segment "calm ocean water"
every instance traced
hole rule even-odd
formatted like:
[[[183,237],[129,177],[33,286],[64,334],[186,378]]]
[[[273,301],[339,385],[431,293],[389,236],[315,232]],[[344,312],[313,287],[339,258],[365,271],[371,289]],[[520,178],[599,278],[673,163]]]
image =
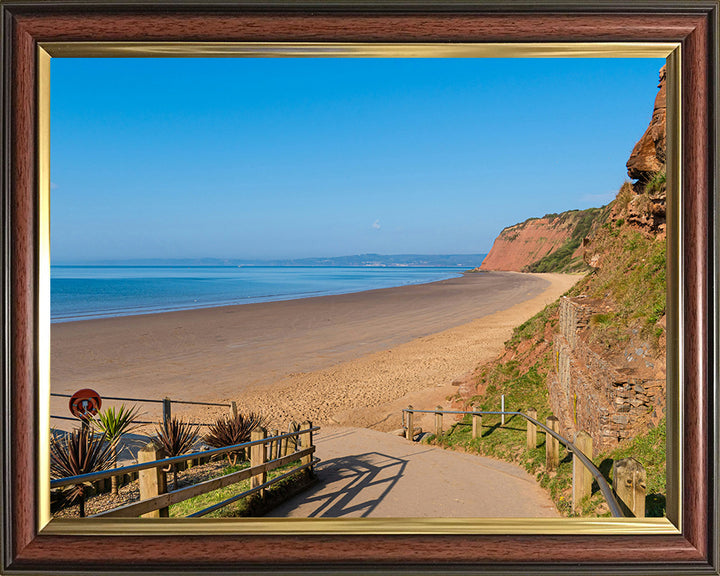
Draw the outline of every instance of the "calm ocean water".
[[[460,276],[463,270],[458,268],[368,267],[235,267],[175,266],[142,267],[122,266],[52,266],[51,271],[51,321],[56,322],[181,310],[329,295],[432,282]]]

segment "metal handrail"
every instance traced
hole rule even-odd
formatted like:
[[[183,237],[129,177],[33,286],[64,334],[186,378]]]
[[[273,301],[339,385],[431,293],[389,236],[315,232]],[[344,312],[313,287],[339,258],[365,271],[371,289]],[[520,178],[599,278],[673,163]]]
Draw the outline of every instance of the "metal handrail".
[[[165,466],[189,460],[194,458],[218,455],[285,438],[319,430],[319,425],[310,428],[286,433],[279,435],[226,447],[197,452],[189,453],[178,456],[142,463],[74,476],[51,480],[50,487],[55,488],[68,485],[87,482],[161,466]]]
[[[118,397],[102,396],[103,400],[133,401],[147,403],[163,403],[164,399],[148,399],[134,398]],[[201,405],[212,406],[231,407],[232,404],[203,402],[195,401],[188,401],[174,400],[170,399],[172,403],[182,404]],[[58,393],[50,393],[51,396],[71,398],[73,395]]]
[[[55,419],[66,420],[76,422],[81,422],[80,418],[74,417],[69,417],[53,415],[51,413],[50,418]],[[160,424],[155,421],[147,421],[133,420],[132,424],[145,425]],[[187,422],[188,425],[196,426],[209,427],[214,426],[214,424],[207,423]]]
[[[521,416],[535,425],[539,427],[565,445],[568,450],[576,456],[591,473],[597,482],[600,489],[607,502],[611,512],[614,517],[623,517],[624,515],[620,506],[611,488],[602,474],[590,459],[570,441],[537,420],[521,412],[499,411],[463,411],[441,410],[423,410],[403,408],[403,428],[407,428],[405,421],[405,412],[420,413],[441,414],[502,415]]]

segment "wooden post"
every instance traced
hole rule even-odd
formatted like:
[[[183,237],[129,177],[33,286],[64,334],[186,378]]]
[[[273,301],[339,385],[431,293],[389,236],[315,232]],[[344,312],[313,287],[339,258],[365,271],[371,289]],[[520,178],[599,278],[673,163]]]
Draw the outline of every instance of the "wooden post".
[[[278,440],[274,440],[269,443],[270,447],[269,452],[269,460],[272,460],[278,458],[278,453],[277,455],[279,442]],[[270,430],[270,437],[277,437],[279,433],[277,429]]]
[[[472,419],[472,438],[475,439],[482,437],[482,414],[473,414]],[[472,409],[477,410],[477,406],[473,406]]]
[[[577,457],[573,454],[573,483],[572,487],[573,503],[573,508],[576,510],[580,508],[580,504],[583,499],[591,494],[593,478],[591,473]],[[574,444],[577,449],[591,459],[593,454],[593,441],[591,436],[585,431],[580,431],[575,434]]]
[[[171,402],[170,398],[164,398],[163,401],[163,422],[171,420]]]
[[[142,500],[163,494],[167,492],[167,483],[166,476],[161,467],[139,470],[138,477],[139,481],[140,499]],[[152,442],[139,450],[137,457],[138,463],[144,463],[162,459],[166,457],[164,450]],[[141,515],[143,517],[169,517],[169,511],[167,507]]]
[[[537,446],[537,426],[529,420],[527,420],[527,450],[529,451],[534,450]],[[537,418],[537,410],[534,408],[529,408],[527,411],[527,415],[532,418],[536,420]]]
[[[279,449],[279,455],[280,457],[284,456],[288,454],[288,437],[284,438],[279,441],[280,444]]]
[[[406,439],[412,442],[414,437],[414,423],[413,406],[409,404],[407,415],[407,427],[405,433]]]
[[[265,443],[261,444],[257,444],[250,447],[250,464],[251,468],[266,463],[266,454]],[[264,471],[251,477],[251,488],[254,488],[266,482],[267,477],[267,473]],[[254,429],[251,433],[251,441],[255,441],[265,439],[267,436],[266,430],[260,427]],[[259,492],[260,497],[264,496],[264,489]]]
[[[443,406],[437,406],[436,408],[437,412],[435,412],[435,434],[438,439],[443,435],[443,415],[441,411]]]
[[[232,401],[231,404],[231,410],[233,417],[233,419],[237,420],[238,412],[237,405],[235,401]]]
[[[616,461],[613,466],[613,489],[626,516],[645,518],[646,475],[646,471],[642,464],[633,458],[626,458],[621,460]]]
[[[505,409],[505,396],[503,393],[501,396],[501,413],[502,411],[501,418],[501,426],[505,426],[505,413],[504,415]]]
[[[312,446],[313,444],[313,432],[304,432],[298,436],[299,444],[299,449],[303,450]],[[310,464],[312,461],[312,455],[307,455],[302,457],[301,461],[301,465]],[[301,430],[307,430],[312,428],[312,422],[306,421],[301,424]],[[308,475],[312,473],[312,465],[306,469]]]
[[[288,454],[294,453],[298,448],[298,440],[297,436],[288,436],[287,450]],[[299,425],[295,420],[289,423],[288,432],[296,432],[300,429]]]
[[[545,434],[546,438],[546,471],[551,471],[557,469],[559,462],[559,444],[558,440],[546,432]],[[559,421],[555,416],[551,415],[546,420],[546,426],[556,433],[559,429]]]

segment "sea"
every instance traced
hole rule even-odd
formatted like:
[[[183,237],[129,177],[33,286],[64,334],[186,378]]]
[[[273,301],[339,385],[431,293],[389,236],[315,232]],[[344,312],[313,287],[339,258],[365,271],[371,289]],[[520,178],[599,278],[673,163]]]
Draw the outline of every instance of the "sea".
[[[51,319],[53,323],[253,303],[286,300],[347,293],[433,282],[461,276],[466,268],[452,267],[359,267],[237,266],[51,266]]]

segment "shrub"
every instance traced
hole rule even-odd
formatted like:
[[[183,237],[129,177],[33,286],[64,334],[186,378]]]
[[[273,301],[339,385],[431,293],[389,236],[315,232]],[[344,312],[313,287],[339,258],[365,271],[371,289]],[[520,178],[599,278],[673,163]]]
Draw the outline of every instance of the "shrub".
[[[58,438],[58,434],[53,430],[51,434],[50,450],[51,462],[50,467],[51,479],[58,479],[107,470],[113,467],[115,460],[114,456],[115,446],[113,442],[108,442],[105,434],[97,435],[93,434],[88,426],[84,426],[79,429],[74,429],[71,433]],[[70,503],[78,501],[80,518],[85,516],[85,489],[92,483],[84,482],[64,488],[65,495]]]
[[[117,445],[122,437],[138,427],[134,422],[139,412],[139,408],[134,406],[128,410],[123,403],[117,412],[113,407],[109,407],[105,412],[100,412],[91,424],[105,434],[106,439],[110,442],[115,466],[117,465]],[[118,477],[113,475],[111,482],[112,494],[118,494]]]
[[[214,448],[219,448],[236,445],[250,440],[251,433],[255,428],[266,426],[267,420],[263,415],[251,412],[246,415],[239,413],[235,416],[231,417],[227,416],[219,418],[211,425],[207,434],[203,437],[203,441]],[[233,466],[237,464],[238,460],[243,454],[243,450],[226,454],[230,465]]]
[[[190,451],[198,438],[199,426],[185,422],[174,417],[171,419],[166,419],[160,424],[156,425],[156,439],[165,451],[168,457],[174,457]],[[173,473],[173,490],[177,490],[177,465],[174,464],[170,466]]]

